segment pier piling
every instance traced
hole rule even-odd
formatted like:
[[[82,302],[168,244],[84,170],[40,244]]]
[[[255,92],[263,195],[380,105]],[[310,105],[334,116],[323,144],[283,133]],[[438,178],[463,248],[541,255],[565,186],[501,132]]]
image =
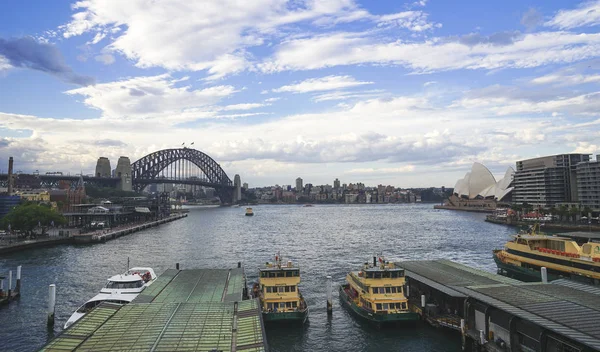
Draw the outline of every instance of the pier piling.
[[[22,266],[18,266],[17,269],[16,277],[16,281],[15,292],[20,293],[21,283],[21,270]]]
[[[330,315],[332,314],[332,276],[327,276],[327,314]]]
[[[461,338],[461,342],[462,350],[465,351],[466,349],[466,337],[465,320],[461,318],[460,322]]]
[[[4,279],[2,278],[0,278],[0,299],[2,298],[4,289]]]
[[[421,295],[421,307],[424,309],[426,306],[426,297],[425,295]]]
[[[545,267],[541,267],[541,275],[542,283],[548,283],[547,270],[547,268]]]
[[[12,296],[12,271],[13,270],[9,271],[8,280],[8,299],[10,300]]]
[[[179,270],[180,268],[180,267],[179,263],[176,263],[176,269]]]
[[[407,299],[410,297],[410,286],[408,285],[406,285],[405,292],[406,293],[405,296]]]
[[[47,326],[49,327],[54,327],[55,315],[56,292],[56,288],[55,284],[50,284],[49,287],[48,309],[47,312]]]

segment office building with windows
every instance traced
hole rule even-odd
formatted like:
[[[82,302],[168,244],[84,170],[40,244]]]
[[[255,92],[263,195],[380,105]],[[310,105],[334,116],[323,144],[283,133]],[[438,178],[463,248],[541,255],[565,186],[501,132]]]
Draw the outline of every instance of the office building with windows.
[[[594,210],[600,210],[600,155],[596,155],[596,161],[583,162],[576,165],[577,189],[579,202],[583,208],[588,207]]]

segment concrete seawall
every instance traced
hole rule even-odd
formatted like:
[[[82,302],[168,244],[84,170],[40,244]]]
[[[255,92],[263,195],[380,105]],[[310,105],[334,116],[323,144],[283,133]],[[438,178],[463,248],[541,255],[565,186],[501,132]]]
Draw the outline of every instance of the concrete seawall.
[[[477,208],[463,207],[459,207],[447,205],[434,205],[434,209],[454,210],[461,211],[471,212],[486,213],[491,213],[495,210],[494,209],[484,208]]]
[[[600,225],[596,224],[592,225],[584,224],[571,224],[557,223],[543,222],[543,229],[549,230],[564,231],[581,231],[586,232],[590,231],[595,232],[600,232]],[[529,221],[510,221],[502,219],[486,218],[486,222],[504,225],[519,227],[524,227],[529,226],[535,224],[535,222]]]

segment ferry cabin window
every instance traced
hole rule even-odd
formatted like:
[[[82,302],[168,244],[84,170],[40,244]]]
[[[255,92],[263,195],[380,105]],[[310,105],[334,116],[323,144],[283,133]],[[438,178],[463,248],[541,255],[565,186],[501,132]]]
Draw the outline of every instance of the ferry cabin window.
[[[285,292],[290,292],[290,286],[285,286]]]
[[[391,287],[385,287],[385,293],[391,293]]]
[[[291,292],[295,292],[296,291],[296,287],[294,286],[290,286],[291,288]]]
[[[376,305],[377,310],[382,310],[382,304],[379,303],[377,304]]]
[[[292,306],[293,308],[297,308],[297,302],[292,302]]]

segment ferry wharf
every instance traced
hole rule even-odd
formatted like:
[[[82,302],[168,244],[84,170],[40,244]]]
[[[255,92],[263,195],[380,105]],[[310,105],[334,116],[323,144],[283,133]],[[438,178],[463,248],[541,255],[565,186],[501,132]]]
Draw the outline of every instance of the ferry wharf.
[[[577,352],[600,351],[600,326],[597,321],[600,314],[600,288],[578,283],[568,280],[557,280],[550,283],[533,282],[527,283],[473,268],[447,260],[431,260],[429,261],[404,261],[396,264],[405,269],[406,281],[406,293],[411,309],[421,314],[424,319],[433,325],[457,330],[461,334],[463,350],[484,351],[562,351]]]
[[[268,351],[260,304],[256,299],[248,299],[244,270],[238,262],[238,268],[230,269],[200,269],[184,270],[168,269],[150,286],[146,289],[130,303],[126,305],[102,303],[46,345],[40,351],[195,351],[232,351],[257,352]]]

